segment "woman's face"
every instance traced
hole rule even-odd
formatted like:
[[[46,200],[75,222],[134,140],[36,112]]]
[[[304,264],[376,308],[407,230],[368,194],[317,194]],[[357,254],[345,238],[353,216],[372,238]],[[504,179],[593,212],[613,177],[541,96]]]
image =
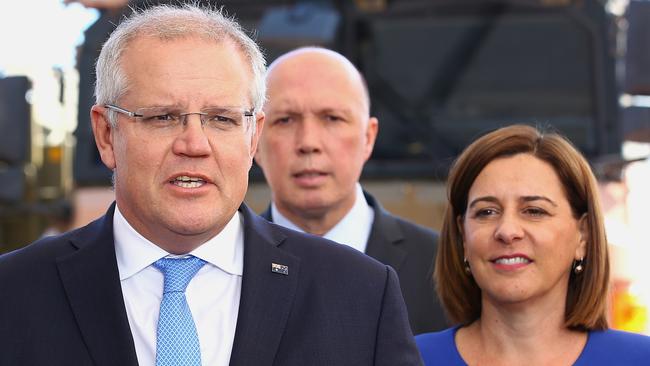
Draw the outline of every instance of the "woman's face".
[[[496,159],[488,164],[477,177],[470,189],[465,217],[459,220],[464,239],[464,254],[470,265],[472,275],[481,289],[484,302],[489,301],[496,305],[514,305],[546,301],[564,306],[572,262],[585,256],[586,233],[584,219],[579,220],[574,217],[560,180],[551,165],[529,154],[518,154],[513,156]]]

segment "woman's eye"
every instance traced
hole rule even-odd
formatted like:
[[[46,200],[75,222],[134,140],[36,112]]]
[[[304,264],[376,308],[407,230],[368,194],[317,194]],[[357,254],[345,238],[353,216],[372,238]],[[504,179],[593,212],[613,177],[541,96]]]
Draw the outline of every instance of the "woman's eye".
[[[490,208],[483,208],[485,209],[480,209],[476,211],[475,210],[474,216],[478,218],[485,217],[487,217],[495,215],[497,212],[497,210]]]
[[[524,209],[524,212],[529,215],[534,216],[543,216],[548,214],[547,211],[541,208],[535,207],[531,207]]]

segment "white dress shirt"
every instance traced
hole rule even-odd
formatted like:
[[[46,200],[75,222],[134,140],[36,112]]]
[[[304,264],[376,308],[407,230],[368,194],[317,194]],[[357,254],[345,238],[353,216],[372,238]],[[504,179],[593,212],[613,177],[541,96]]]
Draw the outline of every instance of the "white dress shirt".
[[[195,323],[200,344],[202,365],[228,365],[232,350],[240,300],[243,266],[243,218],[238,211],[219,234],[190,253],[207,262],[189,283],[185,293]],[[120,280],[129,323],[135,346],[139,366],[155,366],[157,325],[163,290],[164,275],[152,265],[156,260],[171,255],[140,235],[126,220],[116,206],[113,222],[116,254]]]
[[[355,203],[348,213],[331,229],[322,237],[343,244],[347,245],[360,251],[365,252],[374,219],[374,212],[365,199],[361,186],[357,182],[355,193]],[[280,213],[274,203],[271,204],[271,214],[274,223],[297,231],[306,232]]]

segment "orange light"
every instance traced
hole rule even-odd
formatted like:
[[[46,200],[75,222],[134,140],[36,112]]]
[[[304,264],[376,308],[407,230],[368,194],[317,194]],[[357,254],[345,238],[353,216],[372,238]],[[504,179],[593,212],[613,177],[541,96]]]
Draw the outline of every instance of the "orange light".
[[[647,328],[647,305],[642,302],[639,296],[630,291],[630,281],[616,280],[614,282],[612,294],[612,328],[627,331],[639,333],[644,333]]]
[[[60,164],[62,159],[62,153],[63,155],[62,148],[59,146],[55,146],[51,147],[46,148],[46,155],[49,163],[54,164]]]

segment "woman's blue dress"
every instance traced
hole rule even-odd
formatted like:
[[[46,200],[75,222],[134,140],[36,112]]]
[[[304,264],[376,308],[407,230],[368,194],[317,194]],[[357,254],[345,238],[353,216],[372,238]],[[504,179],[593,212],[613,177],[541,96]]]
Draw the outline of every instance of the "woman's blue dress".
[[[592,331],[588,333],[588,340],[581,354],[573,365],[578,366],[646,365],[650,365],[650,337],[638,334],[609,329],[604,331]],[[462,358],[457,349],[454,338],[458,327],[454,327],[438,332],[417,335],[416,341],[426,366],[440,365],[459,366],[466,366],[467,364]]]

